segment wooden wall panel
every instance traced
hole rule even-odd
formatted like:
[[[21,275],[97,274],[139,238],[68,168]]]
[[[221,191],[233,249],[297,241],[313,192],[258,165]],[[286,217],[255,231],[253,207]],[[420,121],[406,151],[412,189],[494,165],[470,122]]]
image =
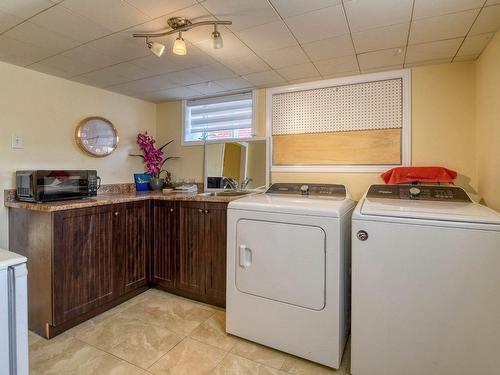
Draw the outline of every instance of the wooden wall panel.
[[[273,165],[361,165],[396,164],[401,164],[401,129],[384,129],[382,130],[373,130],[317,133],[290,135],[273,135]]]

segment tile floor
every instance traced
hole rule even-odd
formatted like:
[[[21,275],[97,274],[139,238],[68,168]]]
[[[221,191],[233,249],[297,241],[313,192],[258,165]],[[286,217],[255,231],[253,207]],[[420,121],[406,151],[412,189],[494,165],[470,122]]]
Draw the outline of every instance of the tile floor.
[[[30,374],[87,375],[93,374],[106,375],[186,375],[209,374],[244,375],[248,374],[267,375],[316,375],[329,374],[344,375],[348,374],[349,351],[347,348],[341,368],[337,371],[230,335],[225,333],[225,314],[224,310],[178,297],[158,290],[152,289],[50,340],[46,340],[30,332]]]

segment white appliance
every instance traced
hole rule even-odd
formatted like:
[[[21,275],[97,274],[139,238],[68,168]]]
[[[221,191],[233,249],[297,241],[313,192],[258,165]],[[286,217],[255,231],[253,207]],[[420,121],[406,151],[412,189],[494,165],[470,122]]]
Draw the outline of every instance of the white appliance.
[[[464,375],[469,374],[496,375],[500,373],[500,216],[495,211],[471,201],[463,189],[447,186],[373,185],[358,204],[353,214],[352,229],[352,312],[351,347],[351,371],[353,375]]]
[[[29,370],[28,363],[28,330],[27,307],[27,279],[26,258],[17,254],[4,250],[0,249],[0,365],[0,375],[27,375]]]
[[[349,328],[348,320],[350,245],[350,220],[355,204],[349,197],[344,186],[339,185],[299,184],[273,184],[265,194],[254,195],[230,202],[228,208],[226,329],[229,333],[335,368],[339,367]]]

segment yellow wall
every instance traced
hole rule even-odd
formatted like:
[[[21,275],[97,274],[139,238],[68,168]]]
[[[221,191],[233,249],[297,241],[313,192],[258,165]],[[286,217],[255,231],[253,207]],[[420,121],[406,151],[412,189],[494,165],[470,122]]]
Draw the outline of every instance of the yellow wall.
[[[121,95],[0,62],[0,127],[1,131],[0,146],[0,198],[3,203],[3,189],[15,188],[14,171],[21,169],[96,169],[101,177],[103,183],[132,182],[134,171],[144,171],[140,158],[132,158],[128,156],[129,152],[136,151],[135,138],[138,132],[146,130],[154,135],[156,129],[155,104]],[[91,115],[102,116],[112,121],[118,130],[120,137],[120,142],[116,151],[107,158],[93,158],[81,152],[74,140],[75,128],[80,120]],[[8,228],[7,209],[2,206],[0,210],[0,247],[8,247]],[[24,149],[11,149],[11,134],[16,134],[24,137]]]
[[[474,138],[475,95],[474,62],[457,63],[412,68],[412,161],[414,165],[441,165],[458,171],[460,175],[457,183],[475,196],[477,185]],[[378,173],[272,173],[272,182],[316,182],[345,184],[355,199],[359,199],[370,184],[381,182]],[[158,135],[165,133],[180,138],[181,118],[181,102],[170,102],[161,104],[158,111]],[[202,181],[203,175],[203,152],[200,146],[180,147],[178,152],[184,155],[183,160],[179,160],[175,167],[184,177],[190,171],[193,178]],[[257,130],[258,135],[265,134],[265,90],[257,90],[258,101]]]
[[[500,191],[499,187],[500,183],[500,32],[497,32],[494,38],[489,44],[476,63],[476,125],[477,129],[476,138],[478,189],[487,205],[500,212]]]

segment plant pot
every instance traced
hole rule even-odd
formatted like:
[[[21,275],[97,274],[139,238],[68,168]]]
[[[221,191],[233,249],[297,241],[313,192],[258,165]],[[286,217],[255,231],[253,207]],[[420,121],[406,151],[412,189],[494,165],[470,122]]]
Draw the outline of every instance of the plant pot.
[[[151,180],[149,182],[151,189],[155,191],[161,191],[164,185],[164,179],[160,178],[151,178]]]

